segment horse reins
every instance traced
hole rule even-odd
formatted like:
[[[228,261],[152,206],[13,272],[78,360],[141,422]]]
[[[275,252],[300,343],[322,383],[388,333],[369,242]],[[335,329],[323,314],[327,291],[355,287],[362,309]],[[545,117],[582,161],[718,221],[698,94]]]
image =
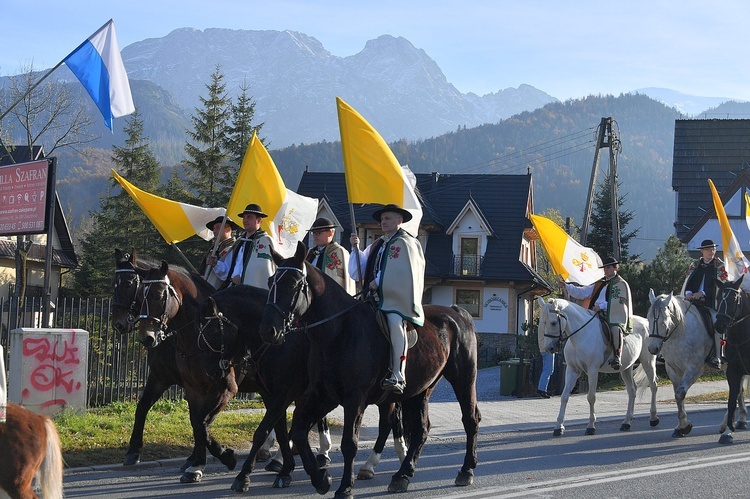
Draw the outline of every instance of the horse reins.
[[[649,331],[649,337],[658,339],[662,340],[662,344],[669,340],[672,335],[676,330],[679,323],[676,321],[674,321],[674,325],[671,329],[667,329],[667,333],[663,336],[658,334],[653,334]],[[655,333],[658,333],[657,327],[657,318],[659,317],[657,314],[657,309],[654,309],[654,325]],[[689,304],[685,311],[683,315],[683,322],[685,316],[693,305],[690,301]],[[668,304],[663,307],[665,310],[669,310],[669,306]]]
[[[139,274],[136,270],[131,268],[132,269],[116,269],[114,274],[131,273],[135,275],[135,291],[130,305],[127,307],[118,301],[118,294],[116,291],[113,306],[125,309],[128,311],[127,322],[131,327],[136,323],[136,319],[135,315],[137,303],[138,290],[139,290],[141,283],[141,278]],[[119,275],[115,282],[115,291],[121,285]]]
[[[579,332],[585,328],[593,319],[597,317],[596,313],[587,321],[580,327],[568,335],[563,337],[563,329],[561,325],[560,317],[565,319],[567,324],[569,324],[569,321],[566,315],[561,312],[557,310],[553,310],[549,313],[553,313],[558,316],[558,330],[559,330],[557,335],[552,335],[545,333],[543,337],[553,338],[557,338],[562,344],[575,334]]]

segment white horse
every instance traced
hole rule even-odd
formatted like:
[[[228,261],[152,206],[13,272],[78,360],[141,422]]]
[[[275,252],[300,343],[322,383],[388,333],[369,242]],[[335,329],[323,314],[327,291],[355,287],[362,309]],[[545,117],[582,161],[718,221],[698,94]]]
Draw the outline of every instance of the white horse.
[[[559,343],[564,343],[564,355],[567,366],[564,389],[561,398],[561,406],[553,436],[561,436],[564,432],[564,416],[570,394],[581,372],[586,372],[589,381],[588,400],[590,407],[589,423],[585,435],[594,435],[596,431],[595,400],[599,372],[616,373],[607,362],[613,352],[611,345],[605,339],[599,319],[596,313],[564,299],[551,299],[546,303],[539,296],[538,301],[541,307],[538,331],[539,349],[552,353]],[[660,423],[656,413],[656,357],[649,353],[646,345],[648,334],[648,323],[643,317],[633,316],[633,333],[625,335],[622,351],[620,376],[625,384],[628,396],[628,409],[620,430],[629,432],[633,420],[636,392],[636,382],[634,378],[633,367],[636,360],[640,360],[641,366],[635,376],[638,381],[638,386],[651,386],[650,426],[656,426]]]
[[[661,353],[664,359],[667,373],[672,383],[678,412],[678,426],[674,429],[673,437],[683,437],[690,433],[693,426],[687,417],[684,402],[688,390],[703,373],[705,365],[705,359],[715,343],[708,332],[698,309],[680,295],[662,294],[657,297],[651,288],[649,295],[651,305],[647,314],[650,334],[649,351],[655,355]],[[747,409],[745,405],[743,388],[739,394],[740,414],[736,428],[747,429]],[[727,427],[727,417],[726,412],[719,432],[723,433]]]

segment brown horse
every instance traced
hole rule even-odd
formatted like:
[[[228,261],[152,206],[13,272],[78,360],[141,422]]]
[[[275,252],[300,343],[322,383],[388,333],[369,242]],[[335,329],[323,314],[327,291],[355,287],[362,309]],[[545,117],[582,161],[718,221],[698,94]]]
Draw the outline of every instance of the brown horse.
[[[388,491],[401,492],[406,490],[429,430],[428,400],[442,375],[451,383],[462,411],[462,421],[467,437],[465,458],[455,483],[460,486],[473,484],[473,471],[477,463],[476,445],[480,416],[476,396],[477,356],[476,336],[471,316],[462,308],[425,305],[425,325],[418,328],[418,342],[409,350],[406,371],[407,386],[402,395],[384,393],[379,384],[389,364],[390,345],[388,340],[377,324],[376,312],[370,304],[357,301],[329,277],[315,270],[305,259],[305,247],[300,243],[294,256],[285,260],[276,255],[277,270],[271,281],[268,304],[261,325],[261,334],[266,341],[279,344],[292,324],[303,320],[311,343],[309,362],[310,383],[294,413],[291,435],[314,487],[321,494],[327,493],[333,483],[328,471],[319,468],[308,442],[308,432],[314,423],[338,405],[344,408],[344,426],[341,444],[344,461],[343,476],[335,497],[352,497],[353,477],[353,463],[357,450],[359,428],[364,410],[368,404],[401,401],[404,425],[409,431],[409,447],[400,469],[392,478]]]
[[[0,423],[0,488],[13,498],[37,498],[32,487],[33,478],[37,475],[44,499],[63,497],[63,462],[59,438],[55,425],[49,417],[36,414],[16,404],[10,403],[7,406],[7,420],[5,424]]]

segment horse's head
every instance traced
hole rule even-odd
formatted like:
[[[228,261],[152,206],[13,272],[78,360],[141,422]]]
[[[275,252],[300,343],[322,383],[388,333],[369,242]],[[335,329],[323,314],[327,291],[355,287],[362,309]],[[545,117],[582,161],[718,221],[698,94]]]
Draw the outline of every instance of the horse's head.
[[[115,248],[115,261],[116,265],[113,284],[113,308],[111,316],[112,324],[117,331],[122,334],[132,332],[136,319],[136,315],[140,307],[140,302],[138,294],[141,282],[141,278],[137,270],[135,250],[130,255]]]
[[[553,353],[558,345],[562,340],[563,332],[567,326],[567,319],[559,308],[556,300],[552,299],[546,302],[540,297],[536,297],[541,308],[537,333],[538,335],[538,343],[540,351],[545,351],[549,353]]]
[[[176,315],[181,305],[181,297],[171,283],[168,275],[169,267],[167,261],[162,261],[161,266],[148,269],[143,277],[141,285],[141,308],[137,319],[138,335],[140,341],[147,347],[155,347],[167,337],[168,321]]]
[[[215,298],[211,297],[201,304],[199,310],[198,346],[203,352],[202,356],[206,373],[211,377],[215,379],[226,377],[232,364],[232,352],[237,351],[235,344],[238,336],[238,327],[220,311]],[[233,290],[233,287],[225,291]]]
[[[725,334],[734,323],[742,318],[742,307],[740,306],[743,292],[741,286],[744,277],[744,273],[737,281],[724,283],[716,279],[716,289],[719,300],[717,310],[715,327],[718,332]]]
[[[657,355],[660,351],[664,342],[668,340],[680,323],[684,322],[684,317],[675,297],[672,292],[668,295],[662,294],[657,297],[651,288],[649,294],[651,305],[648,311],[647,316],[649,327],[649,339],[648,349],[651,354]]]
[[[278,255],[274,253],[277,269],[275,273],[269,280],[269,294],[260,329],[261,337],[266,341],[273,344],[283,343],[284,335],[294,322],[308,310],[312,300],[307,278],[307,271],[305,263],[305,245],[299,242],[295,255],[288,259],[283,259]]]

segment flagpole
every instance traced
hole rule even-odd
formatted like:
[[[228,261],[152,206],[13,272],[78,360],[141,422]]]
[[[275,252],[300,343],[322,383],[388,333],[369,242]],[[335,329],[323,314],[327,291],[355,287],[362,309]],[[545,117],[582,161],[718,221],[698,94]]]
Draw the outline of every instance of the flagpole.
[[[222,221],[218,235],[214,239],[214,243],[213,248],[210,255],[215,256],[217,253],[218,247],[220,243],[220,238],[223,233],[224,228],[226,224],[227,219],[226,212],[223,218],[222,217]],[[211,267],[207,265],[204,274],[203,279],[207,280],[211,270]]]
[[[357,266],[357,270],[359,278],[356,282],[360,288],[356,291],[361,292],[364,288],[364,277],[362,274],[361,264],[359,256],[360,251],[358,245],[353,250],[355,255]],[[353,204],[351,203],[349,204],[351,223],[352,233],[356,233],[356,223]]]
[[[199,274],[199,273],[188,259],[175,243],[170,243],[170,246],[175,249],[188,267],[191,271],[197,274]]]
[[[45,74],[33,85],[15,102],[0,116],[0,121],[2,121],[10,112],[14,108],[21,102],[44,80],[53,72],[63,64],[65,60],[62,60]]]

